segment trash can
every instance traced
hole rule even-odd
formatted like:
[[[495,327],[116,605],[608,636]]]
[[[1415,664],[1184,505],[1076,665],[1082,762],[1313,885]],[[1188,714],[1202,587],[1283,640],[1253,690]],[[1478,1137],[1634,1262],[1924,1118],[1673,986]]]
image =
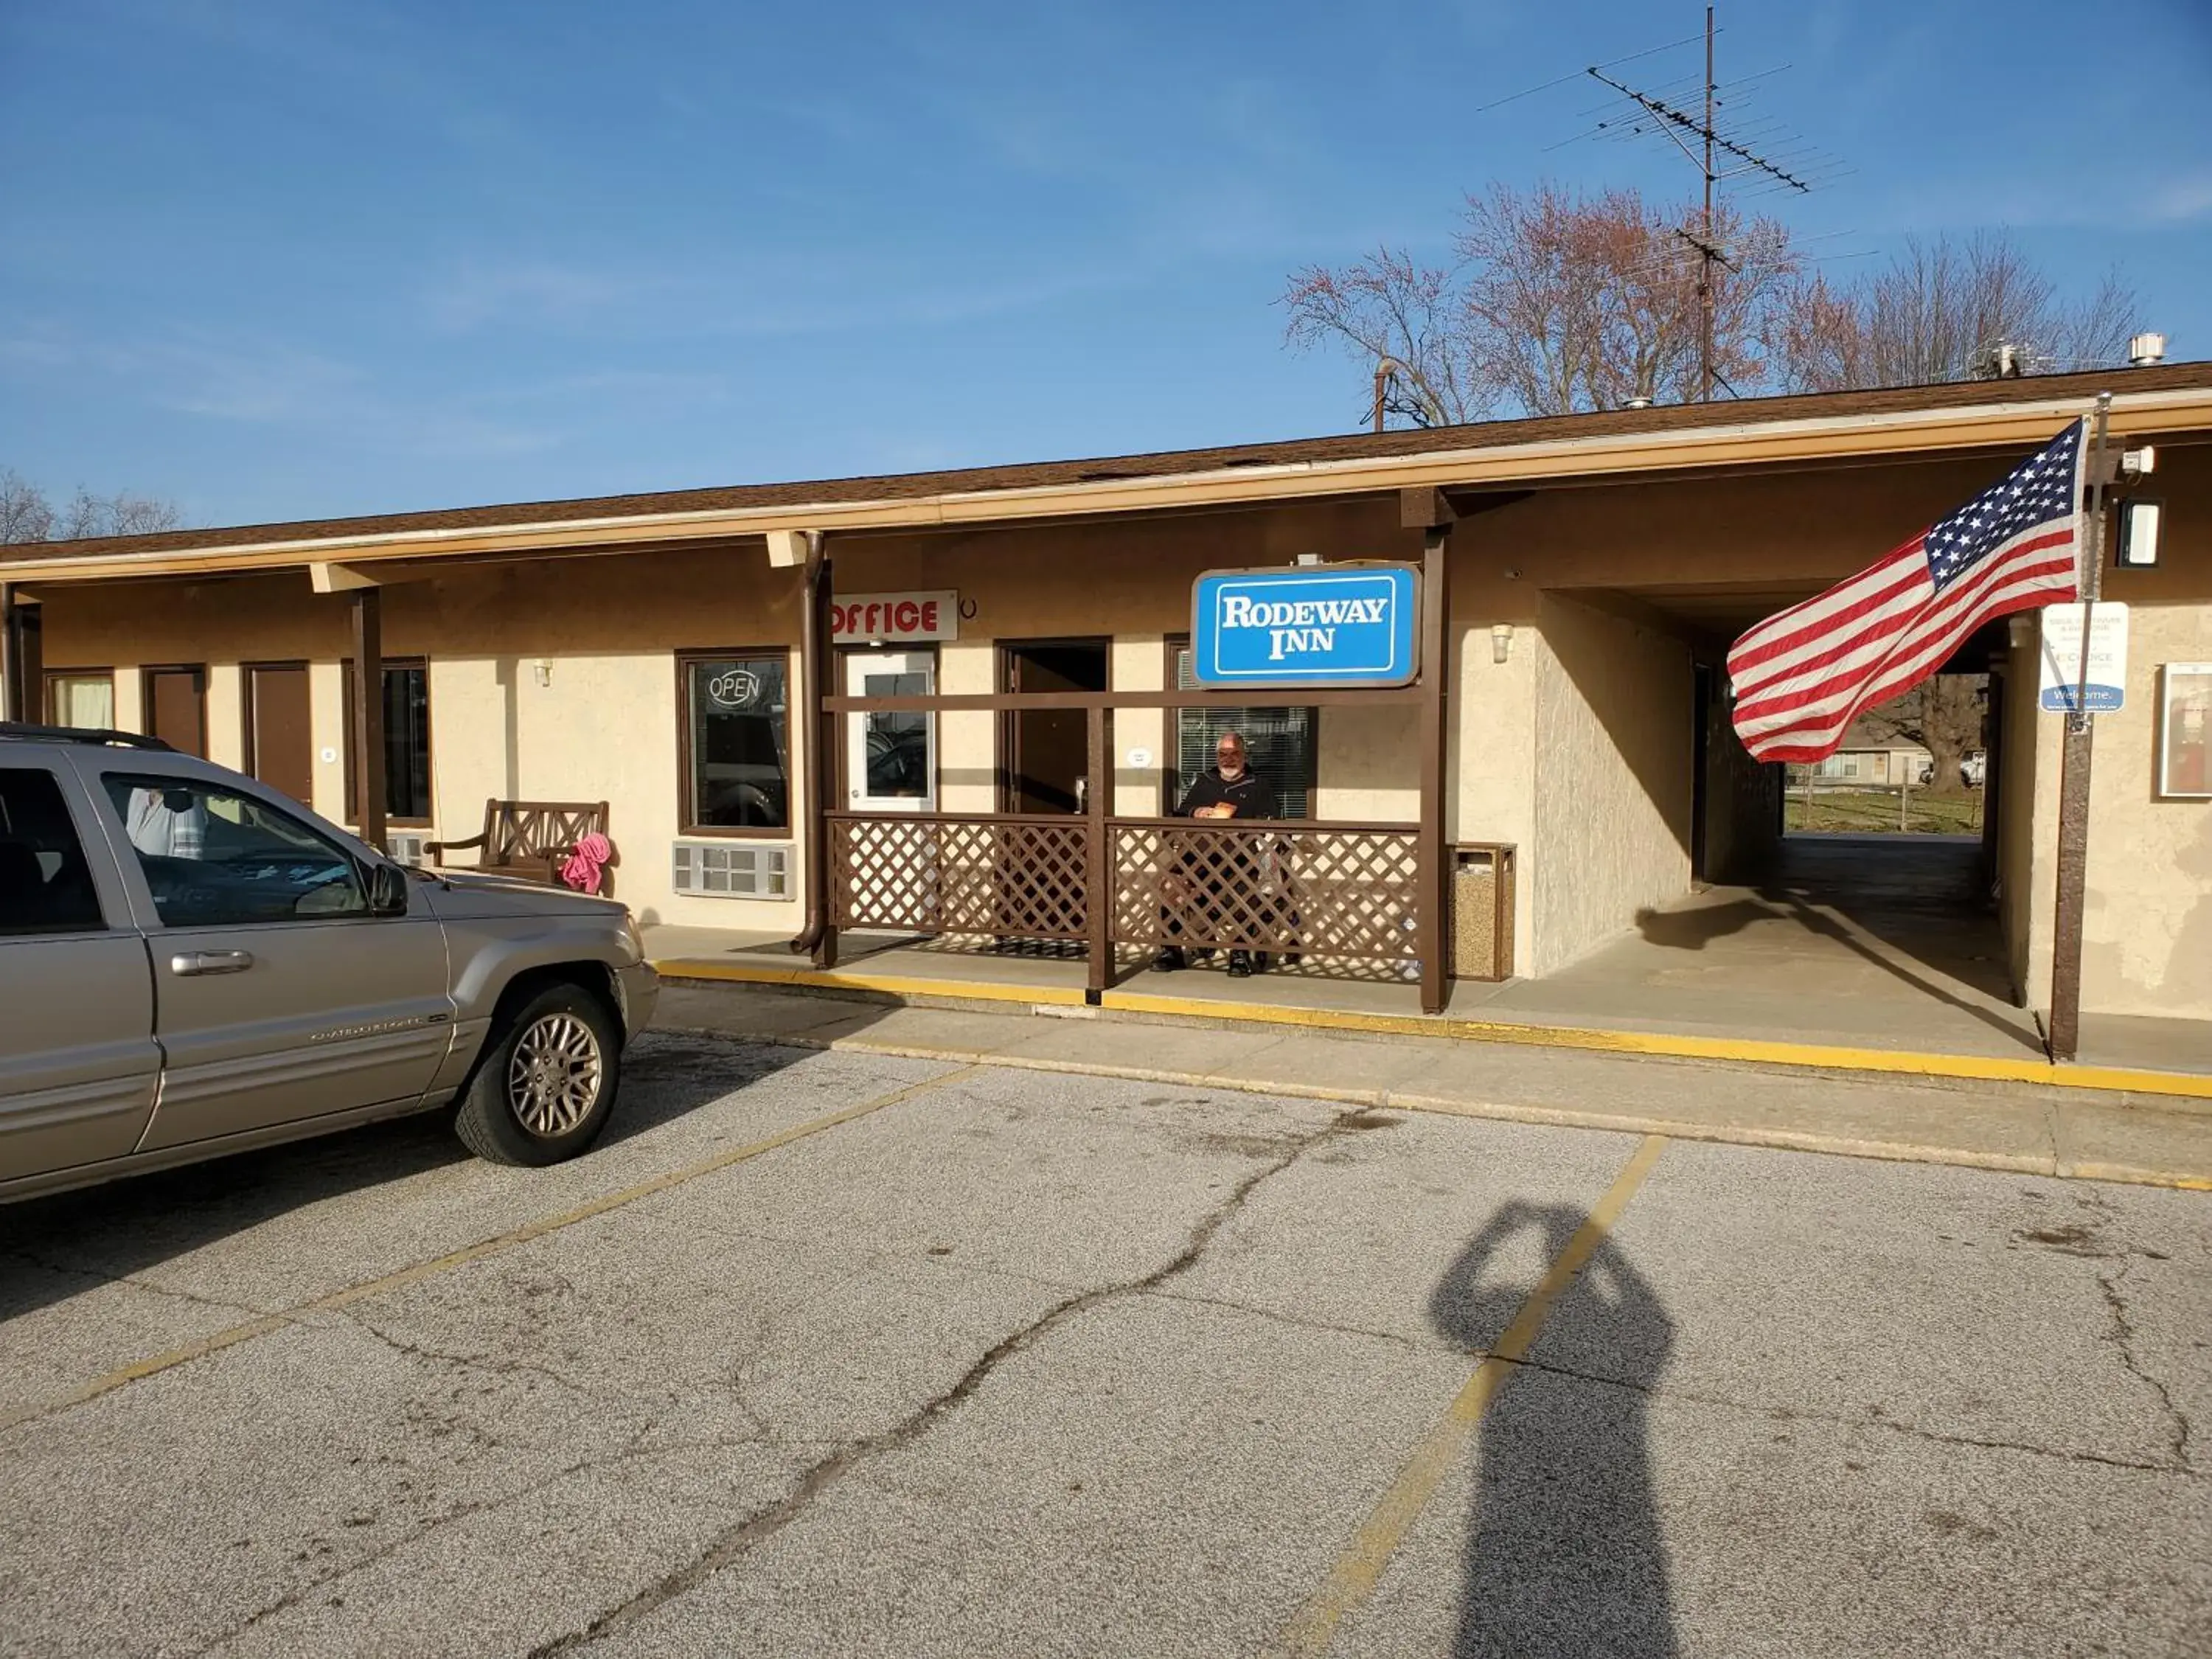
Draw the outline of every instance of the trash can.
[[[1512,976],[1512,848],[1497,844],[1470,844],[1454,848],[1451,889],[1451,965],[1455,978],[1497,981]]]

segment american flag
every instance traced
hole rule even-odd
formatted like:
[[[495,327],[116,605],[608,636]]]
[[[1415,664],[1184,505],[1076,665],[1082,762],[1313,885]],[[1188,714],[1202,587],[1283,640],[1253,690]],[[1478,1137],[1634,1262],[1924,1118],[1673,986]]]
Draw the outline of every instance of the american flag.
[[[1967,637],[1989,621],[2016,611],[2076,599],[2086,421],[2077,421],[2006,478],[1868,569],[1830,590],[1759,623],[1736,641],[1728,657],[1735,729],[1747,750],[1760,762],[1815,762],[1832,754],[1858,713],[1904,693],[1934,674]]]

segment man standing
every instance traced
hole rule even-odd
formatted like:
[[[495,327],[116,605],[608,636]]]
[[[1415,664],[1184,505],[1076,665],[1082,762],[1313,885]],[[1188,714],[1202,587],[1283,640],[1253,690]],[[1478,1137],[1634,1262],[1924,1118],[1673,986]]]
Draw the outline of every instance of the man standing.
[[[1278,816],[1277,800],[1272,786],[1249,768],[1247,748],[1241,733],[1224,732],[1217,742],[1217,764],[1193,781],[1173,816],[1209,819],[1228,818],[1271,820]],[[1182,902],[1163,907],[1167,932],[1172,939],[1186,932],[1185,918],[1192,910],[1200,913],[1209,926],[1218,923],[1224,890],[1221,876],[1192,872],[1188,860],[1177,860],[1182,866],[1167,878],[1170,899],[1180,896]],[[1230,862],[1238,885],[1257,890],[1257,868],[1248,868],[1242,846]],[[1162,950],[1153,965],[1157,971],[1173,971],[1185,966],[1184,951],[1172,942]],[[1250,953],[1243,948],[1231,950],[1228,969],[1231,977],[1247,977],[1254,971]]]

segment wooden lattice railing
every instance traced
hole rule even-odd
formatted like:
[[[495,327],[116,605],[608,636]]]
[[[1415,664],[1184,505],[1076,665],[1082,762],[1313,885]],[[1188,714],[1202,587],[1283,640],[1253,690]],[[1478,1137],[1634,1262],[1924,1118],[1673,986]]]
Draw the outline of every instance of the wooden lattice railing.
[[[830,814],[831,915],[836,927],[989,938],[1079,941],[1087,938],[1088,825],[1080,818],[1001,815]]]
[[[1107,820],[1112,944],[1146,949],[1165,945],[1262,951],[1315,959],[1379,963],[1393,971],[1417,960],[1418,846],[1414,830],[1399,824],[1201,823],[1186,819]],[[1090,824],[1083,818],[1038,816],[830,813],[831,913],[836,927],[984,939],[1085,942],[1090,939]]]
[[[1310,958],[1410,963],[1417,958],[1418,844],[1414,830],[1395,825],[1208,823],[1124,819],[1110,823],[1115,902],[1113,936],[1118,944],[1196,945],[1297,954]]]

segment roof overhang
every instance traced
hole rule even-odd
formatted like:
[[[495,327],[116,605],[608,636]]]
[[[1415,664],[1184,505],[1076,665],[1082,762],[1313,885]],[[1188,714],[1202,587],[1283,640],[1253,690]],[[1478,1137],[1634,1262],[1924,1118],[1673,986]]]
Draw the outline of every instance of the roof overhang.
[[[1887,412],[1732,422],[1519,443],[1506,441],[1401,454],[1237,465],[1119,479],[871,499],[861,479],[816,501],[338,536],[284,541],[224,543],[217,532],[204,546],[9,560],[0,570],[9,582],[52,582],[242,573],[338,562],[351,565],[540,552],[604,550],[806,531],[910,531],[1252,505],[1422,488],[1464,489],[1623,479],[1690,471],[1710,474],[1805,463],[1862,462],[2041,444],[2059,424],[2088,412],[2090,399],[2080,396]],[[2212,436],[2212,386],[2115,392],[2111,421],[2115,436],[2200,431]]]

